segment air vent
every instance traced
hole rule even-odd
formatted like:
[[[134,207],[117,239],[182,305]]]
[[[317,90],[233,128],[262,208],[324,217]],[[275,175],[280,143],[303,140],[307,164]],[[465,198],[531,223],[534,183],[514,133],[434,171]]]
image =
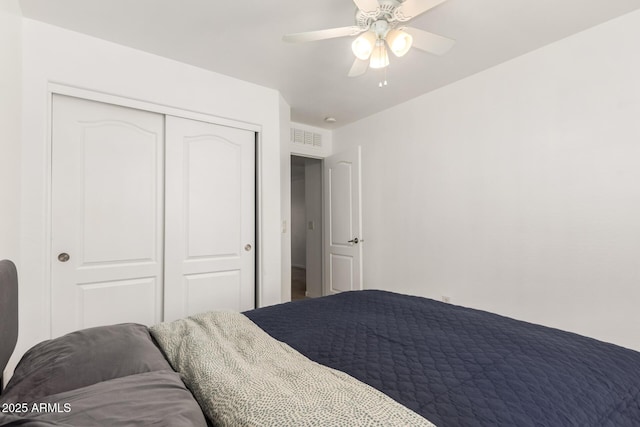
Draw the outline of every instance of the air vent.
[[[307,131],[301,129],[295,128],[291,128],[291,142],[298,144],[306,145],[321,148],[322,146],[322,135],[318,133]]]
[[[300,129],[292,128],[291,131],[291,141],[295,143],[305,144],[304,143],[304,136],[305,132],[304,131]]]

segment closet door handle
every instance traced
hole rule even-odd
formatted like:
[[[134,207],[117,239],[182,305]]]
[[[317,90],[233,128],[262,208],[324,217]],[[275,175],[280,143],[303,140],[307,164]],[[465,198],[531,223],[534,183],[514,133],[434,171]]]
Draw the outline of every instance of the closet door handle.
[[[65,262],[69,261],[70,257],[71,256],[67,253],[60,253],[57,258],[61,262]]]
[[[244,246],[244,250],[248,252],[251,251],[252,247],[252,245],[251,244],[247,244]]]

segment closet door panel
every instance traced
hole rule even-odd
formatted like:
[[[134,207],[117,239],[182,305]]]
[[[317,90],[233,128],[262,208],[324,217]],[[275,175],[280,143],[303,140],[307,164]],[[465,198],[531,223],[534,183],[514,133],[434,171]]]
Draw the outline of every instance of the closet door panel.
[[[156,163],[158,146],[156,139],[157,135],[147,132],[128,124],[120,123],[103,123],[96,126],[89,126],[85,129],[81,176],[84,181],[81,197],[82,221],[83,228],[81,241],[83,245],[81,253],[83,264],[110,263],[115,264],[137,262],[158,262],[156,237],[158,224],[156,220],[158,167]]]
[[[255,132],[169,116],[166,120],[166,213],[165,282],[165,320],[171,320],[204,311],[222,309],[244,311],[255,307]]]
[[[189,260],[208,258],[227,258],[232,257],[238,260],[241,241],[242,206],[241,201],[243,179],[241,167],[242,157],[242,146],[223,139],[217,139],[211,135],[206,136],[185,137],[184,143],[185,157],[185,184],[186,198],[187,256]]]
[[[186,308],[193,313],[205,312],[212,309],[212,302],[215,301],[214,309],[223,310],[238,310],[241,305],[241,275],[239,270],[230,270],[215,273],[193,274],[185,276],[184,281],[186,296]]]
[[[148,112],[60,95],[53,96],[52,157],[52,251],[51,255],[52,287],[52,335],[57,336],[82,328],[122,322],[156,323],[162,320],[164,172],[164,116]]]
[[[80,311],[79,316],[84,328],[105,325],[131,322],[151,325],[157,322],[157,314],[156,296],[160,289],[156,278],[152,277],[114,281],[106,283],[94,283],[79,285],[77,294]],[[111,310],[98,310],[94,308],[103,306],[111,307]]]

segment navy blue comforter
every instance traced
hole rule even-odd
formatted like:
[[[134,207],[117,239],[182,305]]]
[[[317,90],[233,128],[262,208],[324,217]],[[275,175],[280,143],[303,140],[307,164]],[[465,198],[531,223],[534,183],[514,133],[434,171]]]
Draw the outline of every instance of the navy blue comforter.
[[[253,310],[245,314],[273,337],[287,343],[312,360],[347,373],[383,392],[441,427],[458,426],[640,426],[640,353],[577,335],[519,321],[480,311],[446,304],[423,298],[378,291],[358,291]]]

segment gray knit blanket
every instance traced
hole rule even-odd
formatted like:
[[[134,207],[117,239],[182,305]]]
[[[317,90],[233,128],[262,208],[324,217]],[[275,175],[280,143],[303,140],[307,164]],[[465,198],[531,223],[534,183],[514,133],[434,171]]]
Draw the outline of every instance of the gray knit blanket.
[[[168,323],[159,324],[149,328],[175,370],[180,373],[186,385],[193,393],[206,415],[215,426],[416,426],[435,427],[432,423],[375,389],[344,373],[313,362],[287,345],[274,339],[241,313],[210,312]]]

